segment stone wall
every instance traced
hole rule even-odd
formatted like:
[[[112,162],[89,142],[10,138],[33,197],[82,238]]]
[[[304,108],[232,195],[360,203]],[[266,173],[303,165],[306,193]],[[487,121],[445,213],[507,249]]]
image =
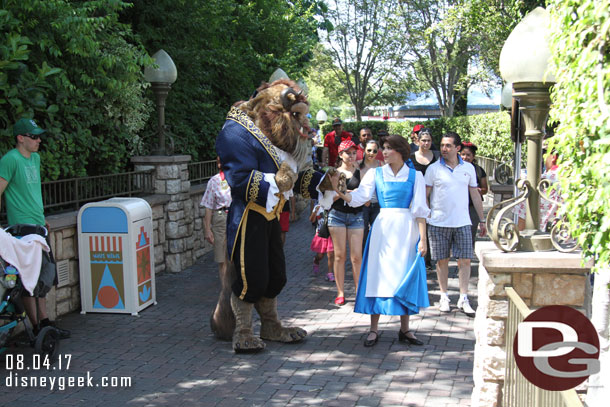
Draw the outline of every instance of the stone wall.
[[[531,310],[548,305],[569,305],[589,315],[591,291],[587,274],[591,266],[582,267],[580,253],[540,252],[517,252],[505,253],[501,251],[491,242],[479,242],[476,246],[477,255],[480,260],[478,287],[478,306],[474,323],[476,343],[473,373],[474,387],[472,398],[472,407],[502,407],[502,390],[504,382],[506,355],[505,346],[506,342],[505,327],[508,314],[508,299],[504,288],[511,285]]]

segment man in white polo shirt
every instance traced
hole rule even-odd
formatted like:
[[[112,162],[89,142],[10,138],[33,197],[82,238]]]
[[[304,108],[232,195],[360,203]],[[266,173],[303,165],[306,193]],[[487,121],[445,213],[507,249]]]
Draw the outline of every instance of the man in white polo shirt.
[[[472,164],[463,161],[459,154],[461,140],[458,134],[453,132],[449,132],[442,137],[441,144],[441,159],[428,167],[425,176],[427,195],[431,213],[428,222],[428,234],[432,259],[436,261],[436,269],[441,291],[439,310],[443,312],[450,312],[450,300],[448,296],[448,268],[449,258],[452,252],[458,263],[460,296],[457,305],[466,314],[472,316],[475,312],[470,305],[467,294],[471,267],[471,260],[474,256],[470,228],[471,224],[468,207],[470,195],[480,219],[483,219],[483,210],[481,197],[478,191],[475,170]],[[485,226],[482,221],[480,233],[485,234]]]

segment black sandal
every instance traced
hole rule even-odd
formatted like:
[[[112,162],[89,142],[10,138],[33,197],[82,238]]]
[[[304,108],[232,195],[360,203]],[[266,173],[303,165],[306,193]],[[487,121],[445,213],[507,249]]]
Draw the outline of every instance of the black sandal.
[[[365,347],[370,347],[374,346],[377,342],[379,337],[378,332],[374,331],[371,330],[367,336],[368,339],[368,335],[372,333],[375,334],[375,338],[371,340],[367,339],[365,339],[364,344]]]
[[[402,330],[399,330],[399,341],[402,342],[409,342],[410,344],[420,346],[424,344],[422,341],[414,337],[412,338],[406,335],[411,331],[408,331],[405,333],[402,332]]]

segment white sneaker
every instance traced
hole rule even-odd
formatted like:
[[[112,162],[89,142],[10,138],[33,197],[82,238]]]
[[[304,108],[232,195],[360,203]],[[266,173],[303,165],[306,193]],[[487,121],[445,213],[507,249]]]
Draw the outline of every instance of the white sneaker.
[[[439,311],[444,312],[450,312],[450,301],[449,297],[442,295],[441,296],[439,302]]]
[[[460,297],[459,301],[458,299],[457,307],[463,311],[463,312],[469,316],[473,316],[475,315],[475,311],[470,305],[468,298],[464,298],[466,299]]]

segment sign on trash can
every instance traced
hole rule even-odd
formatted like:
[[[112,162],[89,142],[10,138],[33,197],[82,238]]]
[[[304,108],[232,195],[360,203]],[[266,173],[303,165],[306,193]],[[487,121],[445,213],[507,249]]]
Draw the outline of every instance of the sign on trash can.
[[[80,280],[82,312],[129,313],[136,315],[141,310],[156,302],[152,213],[151,207],[145,200],[138,198],[112,198],[107,200],[83,205],[78,214],[78,233]]]

